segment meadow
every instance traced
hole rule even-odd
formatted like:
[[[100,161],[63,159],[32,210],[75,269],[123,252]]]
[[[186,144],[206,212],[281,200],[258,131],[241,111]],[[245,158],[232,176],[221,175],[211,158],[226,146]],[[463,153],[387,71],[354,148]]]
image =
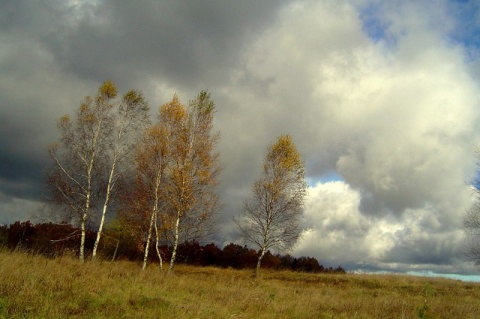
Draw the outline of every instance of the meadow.
[[[167,275],[159,270],[158,266],[151,264],[145,271],[141,271],[140,263],[125,261],[98,261],[81,264],[76,258],[67,256],[52,259],[27,253],[2,251],[0,255],[0,318],[433,318],[480,318],[480,284],[446,279],[396,275],[322,274],[311,274],[288,271],[262,270],[260,278],[252,278],[252,270],[243,270],[177,265],[173,274]]]

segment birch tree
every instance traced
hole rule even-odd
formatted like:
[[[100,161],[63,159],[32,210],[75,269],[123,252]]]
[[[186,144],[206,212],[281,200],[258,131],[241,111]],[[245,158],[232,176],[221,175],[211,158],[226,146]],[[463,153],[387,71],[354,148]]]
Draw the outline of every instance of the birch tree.
[[[300,219],[302,214],[307,185],[304,178],[305,173],[304,165],[290,135],[282,135],[269,147],[264,163],[261,177],[253,184],[250,197],[244,203],[241,217],[235,220],[242,236],[245,241],[254,245],[259,249],[258,257],[255,269],[255,275],[258,275],[263,257],[269,249],[289,250],[295,245],[301,233]]]
[[[159,126],[155,126],[147,130],[140,146],[137,161],[138,178],[137,179],[137,189],[141,189],[144,191],[138,192],[138,205],[141,209],[145,209],[151,213],[148,214],[150,222],[148,223],[147,234],[145,241],[144,256],[142,269],[146,268],[153,228],[155,227],[156,232],[158,235],[158,213],[160,204],[161,186],[164,179],[164,172],[167,160],[166,156],[167,149],[164,137],[164,132]],[[161,268],[163,267],[162,258],[158,251],[158,236],[157,234],[156,247]]]
[[[202,91],[195,100],[191,101],[188,108],[180,102],[176,95],[167,103],[160,107],[157,123],[148,129],[139,146],[136,160],[137,172],[136,184],[133,198],[130,198],[130,209],[123,210],[123,215],[127,211],[148,221],[144,223],[145,240],[144,257],[142,269],[146,267],[152,238],[155,238],[155,246],[162,269],[163,261],[158,248],[162,238],[173,247],[168,271],[173,269],[178,245],[181,240],[201,238],[212,229],[214,214],[218,208],[218,196],[215,191],[219,169],[218,156],[213,150],[220,136],[211,132],[213,123],[214,105],[207,92]],[[126,217],[132,220],[136,218]]]
[[[208,92],[202,90],[196,98],[189,103],[189,108],[183,121],[176,131],[170,143],[171,151],[171,163],[168,167],[168,176],[164,200],[167,210],[166,222],[171,226],[167,229],[172,236],[173,247],[169,267],[169,271],[173,270],[175,262],[177,249],[181,236],[192,239],[200,237],[210,228],[213,217],[218,207],[218,196],[215,191],[217,183],[217,176],[220,170],[219,161],[219,156],[214,149],[220,134],[212,132],[215,107]]]
[[[466,245],[464,253],[470,260],[475,262],[478,265],[480,265],[480,176],[478,173],[472,181],[473,186],[472,186],[475,198],[473,205],[467,209],[465,216],[463,218],[463,228],[466,235]],[[480,147],[477,146],[476,151],[477,163],[477,172],[480,168]]]
[[[480,202],[478,196],[478,190],[476,190],[477,194],[477,200],[471,208],[467,212],[464,218],[463,225],[464,223],[464,230],[467,236],[467,246],[465,252],[466,256],[472,261],[473,261],[478,265],[480,265]]]
[[[122,99],[114,108],[110,125],[105,131],[105,142],[102,146],[102,154],[100,158],[103,159],[103,166],[105,170],[102,175],[104,179],[103,203],[98,230],[92,253],[92,259],[95,259],[99,242],[101,237],[106,215],[109,207],[117,192],[119,185],[119,180],[122,176],[130,167],[133,162],[133,158],[135,147],[139,140],[139,133],[143,132],[149,120],[148,113],[149,109],[148,105],[140,91],[130,90],[124,95]],[[114,87],[114,83],[110,84]]]
[[[61,136],[58,142],[51,145],[48,149],[50,156],[54,162],[53,167],[47,176],[47,186],[51,192],[50,202],[58,209],[63,209],[65,221],[72,219],[81,228],[81,235],[79,251],[79,258],[83,263],[85,254],[84,249],[85,244],[86,224],[94,207],[97,203],[99,192],[99,182],[96,176],[101,170],[99,158],[106,139],[106,133],[111,126],[113,102],[117,94],[116,88],[111,81],[106,81],[100,87],[95,97],[87,96],[76,112],[75,118],[71,119],[68,115],[62,116],[57,123]]]
[[[155,246],[161,269],[163,268],[163,264],[162,257],[159,250],[159,243],[161,236],[161,228],[166,227],[161,215],[164,211],[165,184],[166,176],[166,171],[171,161],[171,144],[174,138],[179,135],[178,131],[181,130],[186,115],[186,111],[175,95],[173,99],[170,103],[165,104],[160,107],[158,122],[147,130],[139,146],[136,160],[137,164],[137,196],[136,203],[140,210],[145,209],[149,212],[147,215],[149,222],[146,231],[145,247],[143,264],[142,269],[146,268],[151,239],[154,231],[155,235]]]
[[[142,178],[138,171],[137,173],[136,171],[134,180],[131,183],[130,187],[124,189],[125,191],[120,198],[120,206],[117,211],[116,218],[128,236],[134,238],[138,250],[144,254],[144,265],[142,269],[146,268],[146,258],[148,258],[148,252],[146,256],[145,255],[146,237],[149,230],[151,209],[151,196],[148,191],[147,184]],[[139,145],[143,144],[142,140]]]

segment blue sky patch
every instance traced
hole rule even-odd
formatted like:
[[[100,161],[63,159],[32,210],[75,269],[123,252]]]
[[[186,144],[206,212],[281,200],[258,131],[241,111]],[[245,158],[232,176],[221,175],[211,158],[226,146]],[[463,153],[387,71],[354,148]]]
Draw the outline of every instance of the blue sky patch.
[[[368,4],[368,5],[360,9],[360,13],[359,17],[362,22],[362,29],[369,37],[374,42],[383,42],[389,45],[395,45],[397,39],[387,31],[390,25],[389,21],[385,19],[385,15],[382,12],[380,5],[376,4]]]
[[[381,40],[385,38],[385,32],[388,27],[388,23],[381,18],[380,9],[377,5],[370,4],[360,10],[360,18],[363,24],[363,29],[368,35],[372,40],[377,41]]]
[[[468,60],[475,60],[480,58],[480,3],[477,1],[468,1],[452,0],[449,4],[451,14],[452,14],[455,19],[455,25],[452,31],[448,36],[450,41],[462,45],[465,49]]]
[[[429,277],[436,277],[445,278],[463,281],[466,282],[480,282],[480,276],[478,275],[470,275],[448,274],[443,274],[435,273],[431,271],[409,271],[411,272],[407,272],[407,274],[416,276]]]
[[[341,181],[345,181],[343,177],[334,170],[333,170],[319,176],[311,177],[307,177],[307,182],[309,186],[313,187],[320,183],[322,184],[330,182]]]

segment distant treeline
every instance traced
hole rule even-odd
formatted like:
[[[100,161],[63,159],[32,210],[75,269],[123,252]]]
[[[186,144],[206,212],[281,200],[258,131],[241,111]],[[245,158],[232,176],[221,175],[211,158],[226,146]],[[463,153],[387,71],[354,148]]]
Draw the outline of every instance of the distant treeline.
[[[44,255],[51,258],[68,254],[77,254],[80,237],[80,230],[68,224],[41,223],[33,224],[29,221],[22,222],[18,221],[9,225],[0,226],[0,246],[13,250],[20,250]],[[231,267],[237,269],[254,268],[258,257],[258,252],[253,249],[233,243],[228,244],[222,249],[212,243],[204,245],[194,241],[180,244],[177,251],[177,262],[187,264],[201,266]],[[341,266],[335,268],[322,266],[315,257],[301,257],[297,258],[290,255],[272,254],[269,250],[263,259],[262,268],[317,273],[346,273]],[[119,259],[138,261],[142,260],[144,254],[134,239],[127,236],[118,237],[116,233],[110,233],[107,230],[105,238],[102,242],[100,254],[104,257],[112,260]],[[91,251],[94,245],[96,233],[92,231],[87,231],[85,245],[86,251]],[[168,260],[171,255],[171,247],[164,245],[159,248],[164,258]],[[151,261],[155,262],[154,246],[149,248],[152,249]]]

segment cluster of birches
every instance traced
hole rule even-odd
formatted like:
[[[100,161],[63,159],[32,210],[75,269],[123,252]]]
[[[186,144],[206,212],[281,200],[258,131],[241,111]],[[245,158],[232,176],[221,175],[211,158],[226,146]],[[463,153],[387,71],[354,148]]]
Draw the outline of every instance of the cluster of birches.
[[[212,132],[215,107],[208,92],[202,90],[196,98],[184,105],[175,94],[171,101],[159,107],[155,121],[151,119],[148,105],[140,91],[132,90],[119,97],[114,82],[106,81],[100,87],[96,95],[86,97],[73,116],[63,115],[57,122],[60,138],[48,148],[51,160],[46,180],[49,195],[46,199],[49,217],[59,223],[73,224],[79,233],[78,255],[82,262],[87,254],[95,259],[102,240],[106,241],[107,229],[120,235],[115,238],[135,238],[136,245],[143,256],[143,269],[147,264],[151,250],[155,254],[162,269],[163,261],[168,255],[170,271],[178,257],[179,248],[182,243],[203,242],[214,233],[220,200],[216,189],[221,166],[215,148],[219,140],[219,132]],[[235,220],[243,240],[256,248],[256,271],[269,250],[287,251],[297,242],[302,230],[300,223],[306,191],[304,164],[290,136],[282,135],[268,147],[260,177],[252,184],[250,196],[246,198]],[[91,247],[87,247],[87,234],[93,230],[95,238]]]
[[[34,224],[28,222],[16,222],[10,225],[0,226],[0,247],[4,247],[10,250],[18,250],[35,254],[40,254],[51,258],[78,253],[78,241],[80,230],[67,224],[42,223]],[[237,269],[251,268],[255,266],[258,256],[258,251],[247,247],[232,243],[228,244],[222,249],[213,243],[202,245],[196,241],[180,243],[177,249],[177,263],[201,266],[231,267]],[[104,260],[123,260],[138,261],[142,259],[143,255],[136,239],[129,234],[121,233],[114,229],[106,228],[103,239],[100,245],[99,253]],[[322,266],[315,257],[303,257],[295,258],[288,254],[283,255],[266,252],[262,264],[262,268],[317,273],[330,273],[341,274],[346,272],[341,266],[335,268]],[[94,231],[87,231],[85,246],[89,252],[93,247],[96,235]],[[163,245],[159,248],[162,255],[167,260],[171,255],[172,251],[171,246]],[[155,262],[154,258],[150,256],[150,262]],[[141,243],[144,249],[145,243]]]

